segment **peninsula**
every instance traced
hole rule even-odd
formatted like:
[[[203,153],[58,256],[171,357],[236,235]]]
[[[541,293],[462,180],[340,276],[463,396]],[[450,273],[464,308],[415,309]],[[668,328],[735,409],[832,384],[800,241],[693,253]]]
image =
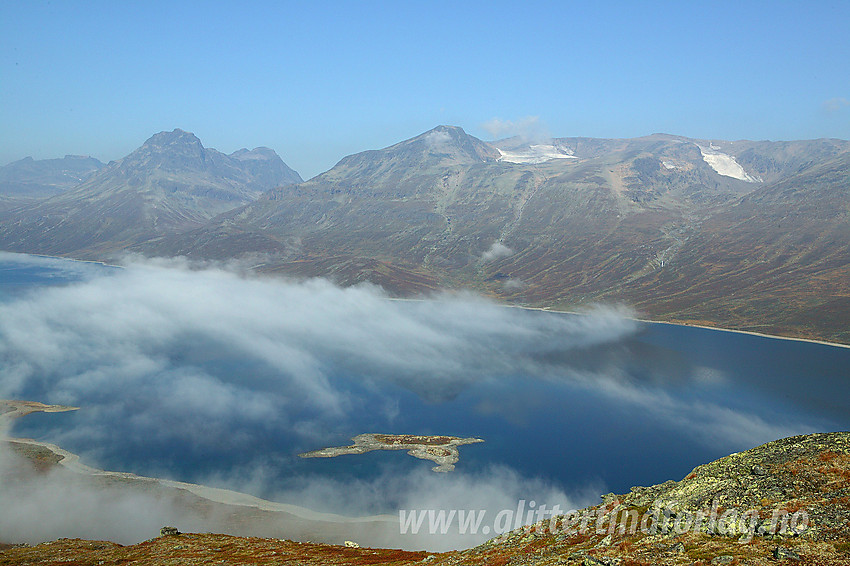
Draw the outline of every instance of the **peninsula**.
[[[77,410],[80,408],[60,405],[49,405],[38,402],[30,401],[0,400],[0,430],[2,430],[4,425],[8,425],[13,418],[18,418],[34,412],[64,412]]]
[[[398,435],[388,434],[364,433],[351,438],[354,443],[349,446],[331,447],[300,454],[301,458],[328,458],[351,454],[361,454],[376,450],[406,450],[408,454],[417,458],[432,461],[438,465],[431,469],[436,472],[449,472],[453,470],[459,459],[458,447],[462,445],[484,442],[481,438],[463,438],[448,436],[431,436],[402,434]]]

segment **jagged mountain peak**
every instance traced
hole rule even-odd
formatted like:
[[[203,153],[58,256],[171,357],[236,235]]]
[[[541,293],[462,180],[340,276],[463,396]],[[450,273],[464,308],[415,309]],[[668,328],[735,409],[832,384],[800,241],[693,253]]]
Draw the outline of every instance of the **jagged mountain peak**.
[[[147,175],[153,174],[156,170],[174,172],[208,172],[213,175],[222,176],[235,175],[234,168],[247,172],[266,188],[272,187],[279,183],[284,185],[302,181],[300,175],[286,165],[275,151],[267,147],[257,147],[252,150],[243,148],[229,155],[224,154],[212,148],[205,148],[200,139],[190,132],[178,128],[171,131],[164,131],[153,135],[138,149],[114,165],[127,173]]]
[[[165,146],[177,144],[190,144],[203,146],[200,140],[193,133],[185,131],[176,127],[173,131],[163,131],[155,134],[145,141],[143,146]]]
[[[121,249],[129,242],[139,242],[178,231],[195,228],[216,215],[252,201],[265,191],[302,180],[271,149],[263,148],[243,152],[242,159],[231,157],[211,148],[206,148],[194,134],[180,129],[153,135],[129,155],[102,168],[72,189],[38,202],[27,203],[18,209],[13,223],[0,218],[0,246],[21,251],[42,250],[56,254],[74,252],[81,256],[105,249]]]
[[[391,147],[407,144],[442,142],[448,142],[461,143],[467,138],[474,138],[468,134],[460,126],[440,125],[434,128],[407,140],[405,140]]]
[[[178,128],[171,131],[162,131],[150,137],[137,149],[124,158],[112,165],[127,173],[148,175],[157,169],[167,171],[182,171],[186,170],[199,171],[208,169],[213,162],[221,161],[217,158],[224,155],[213,149],[208,149],[204,147],[200,139],[190,132]]]

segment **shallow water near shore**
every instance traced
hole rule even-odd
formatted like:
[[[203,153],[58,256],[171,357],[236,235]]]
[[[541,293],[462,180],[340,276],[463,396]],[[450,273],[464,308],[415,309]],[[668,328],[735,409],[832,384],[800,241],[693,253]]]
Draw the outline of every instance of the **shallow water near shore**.
[[[695,466],[785,435],[850,429],[850,349],[692,327],[624,322],[616,333],[590,328],[604,338],[582,341],[582,330],[569,326],[579,315],[532,311],[502,316],[501,308],[480,304],[485,317],[511,316],[517,336],[459,328],[451,313],[459,308],[395,301],[370,328],[389,330],[375,341],[401,353],[385,365],[358,351],[314,343],[324,334],[308,334],[309,318],[292,333],[273,334],[282,360],[278,366],[256,352],[258,338],[245,347],[219,338],[220,331],[195,328],[179,333],[180,341],[150,339],[126,384],[119,383],[126,360],[108,358],[136,338],[115,320],[112,335],[97,335],[95,321],[77,325],[72,320],[44,323],[45,348],[67,343],[80,359],[29,371],[41,362],[27,348],[15,346],[12,319],[43,321],[37,306],[52,289],[78,289],[68,297],[82,297],[87,284],[106,289],[116,269],[69,261],[4,254],[0,259],[0,307],[6,320],[0,334],[0,396],[81,406],[73,413],[31,415],[17,422],[12,435],[56,443],[99,468],[240,489],[264,497],[343,514],[391,513],[412,501],[410,491],[425,477],[428,489],[465,481],[513,487],[510,495],[531,498],[563,493],[575,504],[604,491],[625,492],[633,485],[648,485],[683,477]],[[478,437],[486,442],[460,447],[460,460],[451,474],[433,474],[430,462],[415,460],[399,450],[305,461],[296,454],[329,446],[345,446],[351,437],[364,432]],[[436,346],[429,351],[441,364],[407,361],[405,352],[419,330]],[[131,321],[149,314],[150,307],[128,302],[115,312]],[[303,363],[303,375],[288,365],[306,352],[317,352],[318,366]],[[415,332],[394,336],[395,318],[422,326]],[[164,322],[185,316],[178,310],[155,313]],[[333,395],[324,405],[310,396],[319,382],[322,395]],[[475,301],[462,304],[464,318],[477,311]],[[198,286],[215,284],[217,275]],[[560,328],[576,333],[566,338]]]

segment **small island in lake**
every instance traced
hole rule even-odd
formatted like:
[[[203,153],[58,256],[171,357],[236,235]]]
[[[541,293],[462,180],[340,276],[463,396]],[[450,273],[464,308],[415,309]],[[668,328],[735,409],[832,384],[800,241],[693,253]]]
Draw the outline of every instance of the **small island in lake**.
[[[331,447],[299,454],[303,458],[327,458],[350,454],[361,454],[376,450],[406,450],[408,454],[417,458],[434,461],[437,465],[431,469],[436,472],[449,472],[453,470],[459,459],[458,447],[462,445],[484,442],[481,438],[463,438],[447,436],[432,436],[400,434],[386,434],[364,433],[352,438],[354,444],[349,446]]]

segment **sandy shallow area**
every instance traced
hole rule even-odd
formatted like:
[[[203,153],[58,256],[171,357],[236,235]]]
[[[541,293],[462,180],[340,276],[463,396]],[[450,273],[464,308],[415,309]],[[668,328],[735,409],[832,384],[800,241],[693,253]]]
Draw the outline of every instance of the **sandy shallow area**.
[[[39,454],[43,462],[45,454],[49,452],[50,474],[72,474],[96,488],[103,486],[173,503],[186,524],[175,525],[182,530],[206,531],[247,536],[263,536],[296,540],[342,544],[347,540],[355,540],[362,545],[413,548],[426,548],[430,546],[426,540],[408,535],[401,537],[397,515],[379,515],[355,517],[319,512],[300,506],[262,499],[246,493],[184,482],[140,476],[132,473],[105,471],[84,464],[78,455],[69,452],[54,444],[25,438],[12,438],[8,434],[15,419],[36,412],[63,412],[78,408],[27,401],[0,400],[0,441],[25,458]],[[10,542],[41,542],[36,540]]]

